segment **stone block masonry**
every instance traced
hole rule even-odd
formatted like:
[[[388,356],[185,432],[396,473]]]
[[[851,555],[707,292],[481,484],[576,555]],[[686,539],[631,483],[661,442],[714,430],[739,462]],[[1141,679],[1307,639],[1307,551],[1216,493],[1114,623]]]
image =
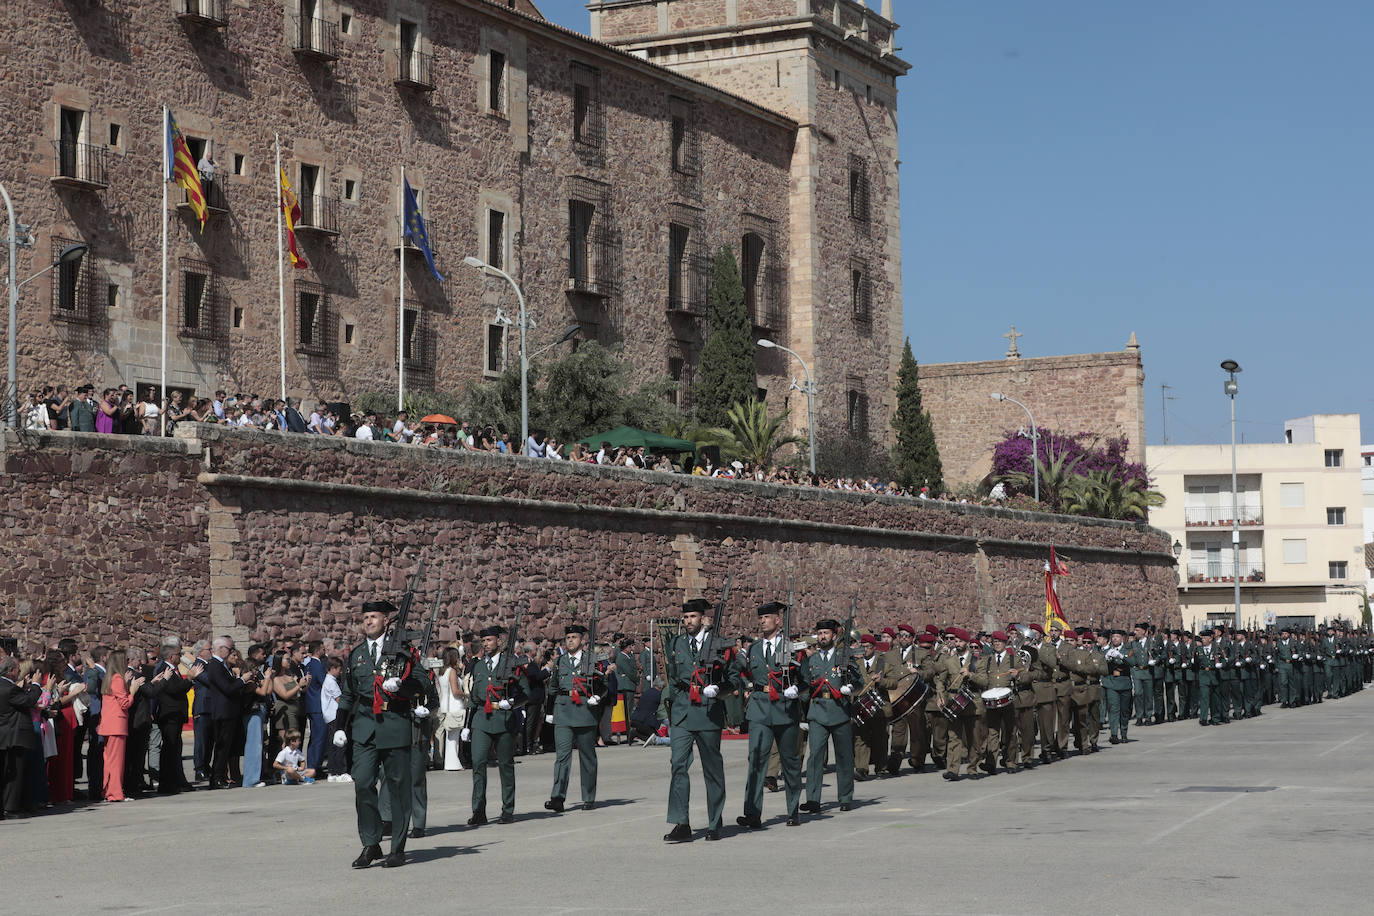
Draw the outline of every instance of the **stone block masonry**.
[[[649,618],[675,614],[685,596],[715,597],[727,575],[734,576],[726,630],[747,632],[757,603],[784,597],[795,579],[799,626],[847,612],[856,596],[860,625],[876,627],[898,622],[956,624],[982,629],[1043,616],[1043,564],[1053,543],[1072,567],[1060,590],[1071,623],[1123,626],[1146,614],[1158,621],[1178,622],[1174,564],[1164,533],[1144,526],[947,504],[362,442],[186,425],[172,441],[66,433],[5,434],[0,491],[4,579],[0,632],[49,643],[62,636],[152,646],[160,634],[354,638],[360,603],[375,597],[398,599],[421,556],[428,572],[416,601],[428,608],[443,585],[439,635],[444,641],[489,621],[509,622],[523,605],[527,634],[559,636],[567,623],[588,618],[597,587],[602,588],[602,630],[647,634]]]

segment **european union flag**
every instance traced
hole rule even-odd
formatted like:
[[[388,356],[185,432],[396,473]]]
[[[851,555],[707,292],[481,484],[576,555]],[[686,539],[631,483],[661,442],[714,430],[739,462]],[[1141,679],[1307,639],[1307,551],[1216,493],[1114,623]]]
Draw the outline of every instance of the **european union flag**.
[[[405,238],[413,242],[423,255],[430,271],[439,282],[444,282],[443,276],[437,271],[432,250],[428,238],[424,221],[420,213],[414,192],[406,179],[404,183],[404,228]]]

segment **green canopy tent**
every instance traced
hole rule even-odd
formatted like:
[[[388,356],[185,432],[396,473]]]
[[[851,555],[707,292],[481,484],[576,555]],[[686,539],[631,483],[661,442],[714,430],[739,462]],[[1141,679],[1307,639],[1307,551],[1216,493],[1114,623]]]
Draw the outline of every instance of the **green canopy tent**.
[[[628,426],[623,426],[606,432],[585,437],[579,442],[596,449],[604,442],[609,442],[612,447],[643,447],[655,452],[697,452],[696,443]]]

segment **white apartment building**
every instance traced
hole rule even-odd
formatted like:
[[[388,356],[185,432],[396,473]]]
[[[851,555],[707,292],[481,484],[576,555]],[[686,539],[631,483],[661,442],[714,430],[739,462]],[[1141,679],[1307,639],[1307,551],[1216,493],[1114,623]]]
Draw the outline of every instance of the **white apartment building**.
[[[1363,507],[1363,536],[1365,547],[1365,564],[1366,595],[1374,590],[1374,445],[1367,444],[1361,446],[1361,476]]]
[[[1233,495],[1231,444],[1150,446],[1150,470],[1167,502],[1150,513],[1150,523],[1171,533],[1179,560],[1179,601],[1185,625],[1195,630],[1211,622],[1231,622],[1234,614],[1235,560],[1240,558],[1240,617],[1244,626],[1290,625],[1311,626],[1339,618],[1359,624],[1366,584],[1364,549],[1374,511],[1374,480],[1365,471],[1373,449],[1361,448],[1359,414],[1314,415],[1285,422],[1282,442],[1236,445],[1237,485]],[[1239,518],[1239,542],[1233,550],[1233,520]]]

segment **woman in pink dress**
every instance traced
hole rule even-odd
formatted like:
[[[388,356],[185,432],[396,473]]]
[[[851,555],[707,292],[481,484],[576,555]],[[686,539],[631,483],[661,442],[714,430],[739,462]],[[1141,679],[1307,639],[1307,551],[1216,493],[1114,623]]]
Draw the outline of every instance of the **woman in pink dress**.
[[[97,402],[96,421],[96,433],[112,433],[116,431],[116,422],[118,411],[118,401],[116,397],[117,393],[115,389],[104,389],[101,400]]]
[[[127,802],[123,789],[123,776],[127,738],[129,733],[128,714],[134,696],[143,685],[145,679],[136,675],[126,682],[130,674],[127,667],[127,654],[123,649],[110,652],[107,662],[107,676],[102,685],[102,711],[97,733],[105,738],[103,794],[106,800],[112,802]]]

